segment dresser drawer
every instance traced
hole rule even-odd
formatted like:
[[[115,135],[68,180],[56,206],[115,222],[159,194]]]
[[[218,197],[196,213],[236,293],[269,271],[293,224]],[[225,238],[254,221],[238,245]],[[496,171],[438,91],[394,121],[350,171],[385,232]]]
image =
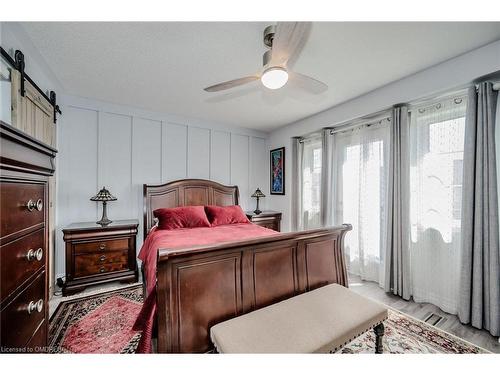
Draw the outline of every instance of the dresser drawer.
[[[1,341],[3,346],[12,347],[24,347],[28,342],[43,321],[46,313],[45,292],[45,270],[39,276],[6,307],[1,312]]]
[[[1,211],[0,236],[4,237],[35,225],[44,223],[45,215],[45,184],[27,183],[0,182],[0,199]]]
[[[74,253],[77,254],[91,253],[111,251],[120,250],[127,250],[129,247],[129,238],[119,238],[121,239],[106,240],[90,242],[80,243],[74,243]]]
[[[0,247],[0,296],[2,300],[23,283],[28,278],[39,270],[45,263],[46,253],[44,244],[45,232],[44,228],[32,233]]]
[[[37,330],[33,336],[29,341],[26,346],[28,353],[34,353],[34,354],[47,352],[48,349],[47,344],[47,332],[48,324],[42,323]]]

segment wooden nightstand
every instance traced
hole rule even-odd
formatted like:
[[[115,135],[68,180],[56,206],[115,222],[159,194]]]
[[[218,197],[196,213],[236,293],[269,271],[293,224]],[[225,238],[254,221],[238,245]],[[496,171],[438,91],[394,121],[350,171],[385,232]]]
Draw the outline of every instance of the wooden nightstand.
[[[275,230],[276,231],[280,231],[280,226],[282,214],[280,212],[272,211],[263,211],[258,215],[251,211],[247,211],[246,214],[247,218],[253,223],[260,226]]]
[[[75,223],[63,229],[64,239],[66,246],[66,280],[62,291],[64,296],[73,294],[82,290],[89,286],[111,281],[132,282],[138,282],[138,273],[136,259],[136,241],[137,229],[139,224],[137,220],[117,220],[106,226],[102,226],[93,222]]]

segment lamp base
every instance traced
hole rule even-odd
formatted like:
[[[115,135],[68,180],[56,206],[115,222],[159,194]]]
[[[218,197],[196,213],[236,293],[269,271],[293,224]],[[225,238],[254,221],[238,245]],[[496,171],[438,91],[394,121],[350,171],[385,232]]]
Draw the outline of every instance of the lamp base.
[[[106,220],[102,220],[102,219],[98,221],[95,223],[103,226],[106,226],[110,224],[111,222],[112,224],[112,221],[108,219]]]
[[[102,226],[106,226],[113,222],[107,218],[107,205],[106,201],[103,201],[103,212],[101,220],[97,221],[96,224],[98,224]]]
[[[259,208],[259,198],[257,195],[256,200],[256,210],[255,208],[254,213],[258,215],[262,213],[262,212]]]

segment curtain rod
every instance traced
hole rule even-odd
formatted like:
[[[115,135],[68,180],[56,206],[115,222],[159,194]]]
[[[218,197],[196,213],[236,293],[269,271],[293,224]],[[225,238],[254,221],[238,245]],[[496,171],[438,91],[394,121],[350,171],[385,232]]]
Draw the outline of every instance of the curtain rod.
[[[499,91],[500,89],[500,81],[494,80],[496,81],[490,81],[492,84],[492,89],[496,91]],[[479,84],[477,83],[474,85],[477,91],[478,87],[479,89]]]
[[[293,138],[298,139],[298,142],[301,143],[314,141],[321,140],[321,132],[316,132],[300,137],[295,137]]]
[[[325,130],[329,129],[336,132],[348,129],[370,121],[370,120],[377,116],[381,116],[385,113],[389,113],[396,106],[391,106],[370,115],[367,115],[341,122],[337,124],[324,127],[320,130]],[[417,106],[429,101],[438,100],[457,95],[464,94],[468,88],[472,87],[472,82],[468,84],[456,87],[444,93],[436,94],[422,97],[414,101],[406,103],[402,103],[399,105],[407,105],[409,108]],[[493,89],[500,92],[500,82],[497,77],[489,80],[493,83]],[[314,136],[310,133],[297,138],[304,139]],[[484,81],[488,79],[488,77],[484,77]],[[478,86],[476,83],[475,85],[476,89]],[[500,71],[496,72],[500,74]]]
[[[383,113],[378,112],[378,113],[372,116],[367,117],[352,121],[348,123],[330,128],[325,128],[326,130],[330,129],[330,134],[334,134],[355,129],[366,126],[368,127],[380,123],[385,120],[391,121],[391,116],[388,109],[381,112]]]

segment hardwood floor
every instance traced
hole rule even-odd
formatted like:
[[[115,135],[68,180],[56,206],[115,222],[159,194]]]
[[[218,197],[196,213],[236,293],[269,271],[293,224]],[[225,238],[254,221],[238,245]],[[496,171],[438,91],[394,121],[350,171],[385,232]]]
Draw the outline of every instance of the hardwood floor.
[[[406,301],[399,297],[387,293],[374,282],[367,281],[363,281],[357,276],[349,274],[349,285],[350,289],[362,295],[385,304],[393,309],[397,310],[423,321],[431,314],[436,314],[443,317],[435,326],[438,328],[495,353],[500,353],[500,344],[497,337],[492,336],[489,332],[471,327],[471,326],[460,323],[457,317],[444,312],[435,305],[427,303],[417,303],[412,300]]]

